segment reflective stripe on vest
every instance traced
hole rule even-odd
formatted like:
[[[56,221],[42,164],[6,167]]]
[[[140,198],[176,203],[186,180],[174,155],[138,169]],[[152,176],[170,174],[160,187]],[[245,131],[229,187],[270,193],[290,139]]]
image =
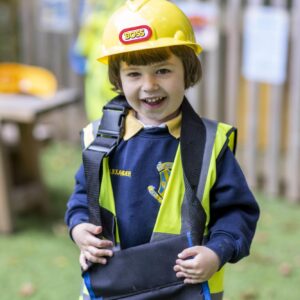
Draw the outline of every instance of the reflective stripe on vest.
[[[158,213],[152,236],[151,241],[162,239],[174,235],[189,231],[189,225],[187,212],[189,203],[188,198],[189,196],[186,187],[186,181],[184,177],[181,159],[180,144],[179,144],[174,161],[173,166],[161,206]],[[208,226],[210,219],[210,191],[216,180],[216,168],[217,160],[221,152],[228,145],[233,152],[235,150],[236,134],[235,130],[229,125],[203,119],[207,133],[207,144],[204,151],[203,164],[200,176],[200,183],[198,187],[197,196],[201,195],[201,204],[206,214],[205,235],[208,235]],[[116,213],[108,161],[106,157],[103,162],[103,177],[101,185],[100,197],[99,202],[101,206],[109,211],[115,216]],[[222,299],[224,276],[224,268],[213,275],[209,281],[210,291],[212,295],[212,299]],[[83,138],[85,148],[91,143],[94,131],[92,124],[84,129],[84,134]],[[119,241],[118,226],[116,226],[115,239],[118,247]]]

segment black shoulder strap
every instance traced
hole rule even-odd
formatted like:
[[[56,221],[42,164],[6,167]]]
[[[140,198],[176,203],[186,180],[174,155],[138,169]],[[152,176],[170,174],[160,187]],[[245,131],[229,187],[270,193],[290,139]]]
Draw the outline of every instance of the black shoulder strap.
[[[101,226],[101,222],[99,200],[100,186],[102,178],[102,162],[104,157],[109,155],[115,148],[118,144],[124,133],[124,122],[129,106],[124,97],[118,96],[103,107],[103,116],[98,129],[95,140],[83,151],[83,162],[87,185],[87,194],[89,214],[89,221],[94,224]]]
[[[192,235],[193,244],[201,245],[204,232],[206,220],[206,215],[203,207],[201,204],[207,176],[210,163],[210,159],[215,140],[218,123],[214,121],[210,121],[199,117],[185,98],[182,104],[181,148],[181,156],[184,176],[186,177],[185,184],[186,193],[190,200],[189,202],[188,219],[190,223],[189,225]]]
[[[182,117],[181,142],[182,161],[183,165],[184,173],[191,187],[196,193],[197,198],[201,201],[203,194],[205,185],[206,177],[207,176],[210,163],[210,159],[215,140],[218,123],[214,121],[203,118],[200,118],[192,108],[188,101],[185,99],[182,106]]]
[[[188,210],[189,218],[188,216],[189,223],[188,227],[190,228],[193,245],[198,245],[202,243],[205,228],[206,216],[205,212],[201,204],[202,196],[199,195],[198,190],[202,184],[202,180],[200,180],[205,174],[201,176],[203,168],[206,164],[206,148],[207,140],[211,138],[207,133],[206,127],[203,121],[196,113],[185,98],[182,105],[181,147],[181,155],[183,168],[183,172],[185,179],[185,184],[186,194],[189,200]]]
[[[182,115],[181,138],[181,147],[182,161],[184,173],[186,177],[192,188],[192,189],[196,190],[199,181],[200,171],[202,167],[203,158],[204,150],[204,146],[206,142],[206,131],[205,126],[201,118],[198,116],[189,103],[187,99],[184,99],[182,106]]]

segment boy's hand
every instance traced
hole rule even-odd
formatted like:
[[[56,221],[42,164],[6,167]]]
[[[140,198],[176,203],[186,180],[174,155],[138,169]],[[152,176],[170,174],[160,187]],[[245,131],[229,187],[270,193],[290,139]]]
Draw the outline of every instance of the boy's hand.
[[[107,260],[105,257],[110,257],[113,255],[113,251],[107,248],[113,248],[113,243],[108,240],[103,240],[95,237],[102,232],[102,227],[98,226],[88,223],[83,223],[74,227],[72,231],[72,235],[73,239],[80,249],[80,254],[79,261],[81,266],[84,271],[88,268],[87,261],[93,262],[95,263],[106,264]]]
[[[218,271],[220,264],[219,258],[215,252],[208,248],[204,246],[193,246],[195,247],[188,248],[184,250],[178,254],[179,259],[176,260],[176,265],[173,267],[177,277],[184,277],[184,283],[192,284],[199,283],[206,281],[216,272]]]

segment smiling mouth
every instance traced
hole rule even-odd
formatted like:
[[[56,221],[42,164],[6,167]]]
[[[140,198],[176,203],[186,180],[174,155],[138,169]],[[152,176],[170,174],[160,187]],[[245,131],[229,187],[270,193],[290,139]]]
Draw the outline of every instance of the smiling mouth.
[[[148,97],[150,98],[145,98],[140,100],[149,105],[155,105],[159,104],[165,100],[167,98],[165,97],[150,97],[152,98]]]

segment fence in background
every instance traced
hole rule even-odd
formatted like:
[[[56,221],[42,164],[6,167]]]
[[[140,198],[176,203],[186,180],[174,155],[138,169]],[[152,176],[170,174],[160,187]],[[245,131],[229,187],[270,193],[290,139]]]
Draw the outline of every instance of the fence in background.
[[[12,0],[8,1],[4,0],[0,0],[0,62],[3,60],[7,60],[12,61],[16,59],[17,55],[17,46],[18,42],[17,37],[17,21],[16,4],[16,0]]]
[[[300,201],[300,79],[300,38],[296,31],[300,29],[300,1],[296,0],[291,1],[279,0],[266,1],[258,0],[247,1],[237,0],[214,0],[197,2],[213,2],[220,10],[220,17],[218,21],[218,45],[214,50],[205,51],[201,56],[204,74],[200,84],[188,92],[192,104],[202,116],[213,118],[233,124],[239,128],[239,136],[238,157],[249,183],[253,188],[262,190],[271,195],[285,195],[292,202]],[[245,7],[261,5],[275,6],[287,9],[289,20],[289,31],[287,79],[283,84],[269,84],[245,79],[242,75],[243,32]],[[77,78],[70,70],[68,56],[69,48],[76,36],[78,24],[77,15],[79,1],[70,1],[72,17],[72,25],[68,31],[59,33],[43,31],[38,23],[39,17],[38,5],[41,1],[35,0],[19,1],[19,11],[21,23],[21,53],[22,61],[26,63],[41,65],[54,71],[62,85],[77,86]]]
[[[300,39],[297,33],[300,27],[300,2],[296,0],[292,1],[278,0],[269,1],[251,0],[247,1],[233,0],[213,1],[221,8],[220,29],[220,46],[214,50],[205,52],[201,58],[204,71],[204,76],[201,84],[189,93],[194,105],[202,116],[218,119],[236,125],[239,130],[238,157],[250,186],[256,189],[261,190],[272,196],[284,195],[292,202],[300,202],[300,85]],[[245,79],[242,75],[242,67],[244,40],[243,32],[245,8],[264,5],[283,8],[287,10],[289,19],[287,78],[284,83],[270,84]]]
[[[57,78],[60,87],[77,87],[79,83],[79,78],[71,70],[69,62],[69,58],[70,48],[74,41],[78,30],[79,22],[79,1],[54,1],[28,0],[26,1],[18,0],[18,11],[20,31],[20,60],[24,63],[38,65],[53,71]],[[51,4],[58,6],[60,2],[68,4],[65,6],[57,7],[58,13],[63,14],[64,23],[58,23],[59,20],[51,19],[52,16],[46,14],[51,14]],[[47,8],[46,3],[49,7]]]

